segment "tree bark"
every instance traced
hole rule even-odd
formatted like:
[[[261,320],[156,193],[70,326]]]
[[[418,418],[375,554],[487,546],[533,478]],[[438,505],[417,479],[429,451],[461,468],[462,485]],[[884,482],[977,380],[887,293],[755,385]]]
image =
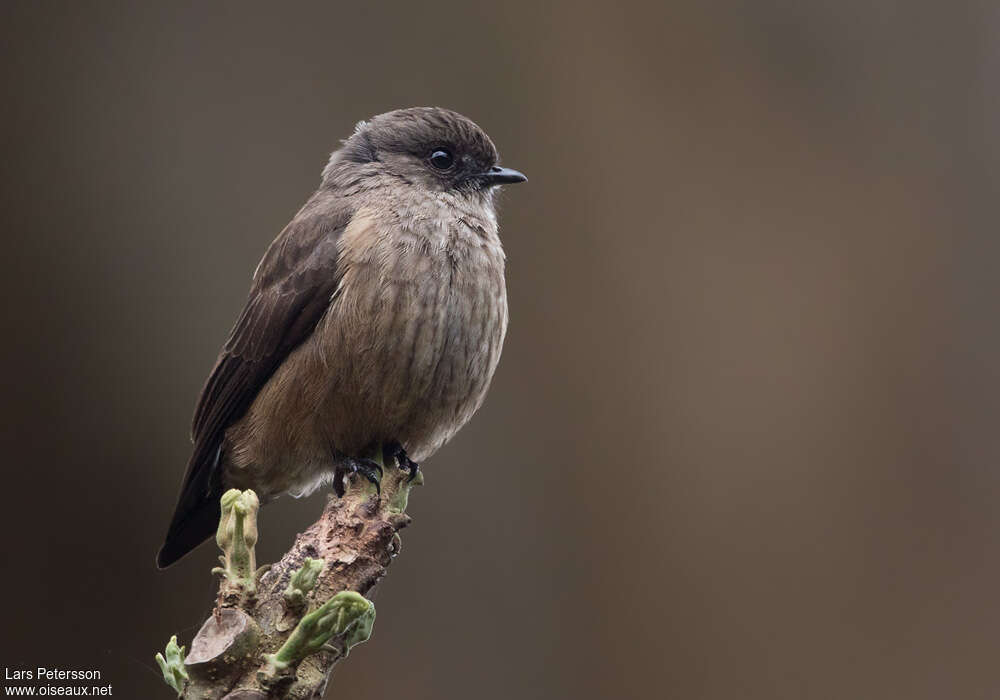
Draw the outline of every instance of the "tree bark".
[[[410,487],[422,483],[422,473],[411,480],[408,473],[393,465],[384,469],[380,491],[357,474],[351,476],[343,497],[330,496],[320,519],[298,536],[290,550],[265,572],[252,572],[257,503],[254,493],[231,491],[223,498],[223,515],[217,539],[224,553],[218,605],[192,641],[190,652],[180,665],[183,648],[173,647],[173,662],[157,656],[168,683],[186,700],[253,700],[258,699],[319,700],[323,696],[334,665],[346,657],[351,646],[368,638],[374,618],[374,607],[364,597],[385,574],[388,566],[401,549],[399,531],[411,522],[405,511]]]

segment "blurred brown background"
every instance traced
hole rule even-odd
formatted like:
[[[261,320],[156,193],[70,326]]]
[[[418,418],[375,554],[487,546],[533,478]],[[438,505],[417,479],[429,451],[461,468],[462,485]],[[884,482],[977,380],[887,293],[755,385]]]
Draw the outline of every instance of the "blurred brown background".
[[[245,297],[252,271],[263,250],[317,184],[327,155],[361,118],[400,106],[442,104],[472,116],[495,138],[508,165],[524,170],[532,181],[503,194],[502,232],[509,256],[511,323],[505,353],[485,407],[455,441],[424,465],[428,485],[414,495],[403,553],[378,589],[376,634],[335,673],[330,698],[994,698],[1000,696],[1000,482],[997,430],[1000,330],[997,318],[1000,13],[992,3],[867,2],[577,3],[296,3],[257,7],[244,3],[17,3],[4,0],[0,17],[3,264],[3,578],[2,666],[99,668],[120,698],[170,697],[151,659],[173,632],[187,642],[212,605],[212,545],[165,573],[152,566],[188,455],[187,430],[196,395]],[[321,507],[317,498],[279,503],[263,511],[260,561],[272,561]]]

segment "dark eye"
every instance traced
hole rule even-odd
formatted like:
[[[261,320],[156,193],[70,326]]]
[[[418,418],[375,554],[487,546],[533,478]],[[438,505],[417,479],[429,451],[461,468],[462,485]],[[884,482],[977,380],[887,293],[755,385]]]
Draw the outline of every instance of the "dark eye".
[[[436,149],[431,155],[429,159],[431,164],[436,168],[440,170],[447,170],[454,164],[454,158],[450,151],[443,149]]]

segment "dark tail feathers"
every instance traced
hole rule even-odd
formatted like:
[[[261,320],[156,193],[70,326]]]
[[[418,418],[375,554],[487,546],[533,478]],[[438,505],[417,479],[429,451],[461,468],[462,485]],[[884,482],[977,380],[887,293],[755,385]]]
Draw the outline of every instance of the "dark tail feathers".
[[[165,541],[157,556],[157,564],[160,569],[166,568],[180,559],[216,532],[221,513],[220,500],[223,490],[218,468],[219,452],[217,448],[210,452],[210,458],[206,459],[196,450],[192,458]]]

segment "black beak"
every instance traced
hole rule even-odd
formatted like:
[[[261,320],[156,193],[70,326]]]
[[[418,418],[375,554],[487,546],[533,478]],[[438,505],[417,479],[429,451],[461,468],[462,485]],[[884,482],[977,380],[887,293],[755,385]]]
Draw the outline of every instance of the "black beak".
[[[480,180],[487,186],[494,186],[504,184],[512,184],[526,181],[527,177],[519,171],[513,169],[494,166],[480,176]]]

